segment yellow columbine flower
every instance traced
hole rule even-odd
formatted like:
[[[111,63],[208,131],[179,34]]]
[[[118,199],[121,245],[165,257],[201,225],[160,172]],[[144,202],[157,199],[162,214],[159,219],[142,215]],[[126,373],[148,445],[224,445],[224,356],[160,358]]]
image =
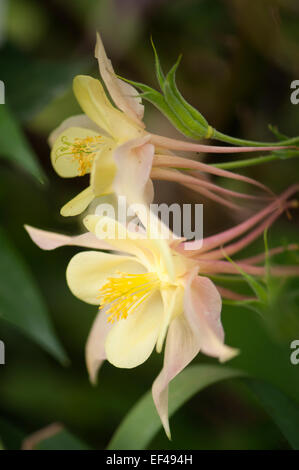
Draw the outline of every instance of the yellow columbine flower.
[[[105,53],[101,40],[98,34],[96,52],[102,77],[108,89],[111,96],[118,108],[114,107],[107,97],[100,81],[91,77],[82,75],[75,77],[73,84],[74,93],[81,107],[85,114],[72,117],[63,122],[60,127],[51,134],[49,141],[52,148],[51,159],[55,171],[61,176],[66,178],[90,174],[90,185],[62,208],[61,213],[65,216],[76,215],[82,212],[95,197],[112,192],[118,158],[127,157],[129,167],[130,165],[130,154],[133,154],[131,176],[145,181],[145,187],[149,177],[147,173],[145,178],[138,174],[139,163],[148,164],[145,172],[150,172],[154,150],[154,146],[148,143],[149,137],[145,132],[142,120],[143,114],[143,107],[135,89],[129,85],[124,83],[115,76],[112,66]],[[133,194],[131,200],[139,199],[138,195]]]
[[[104,359],[119,368],[133,368],[145,362],[156,346],[157,352],[161,352],[166,335],[167,337],[163,370],[153,385],[153,398],[167,434],[170,435],[167,408],[168,384],[200,351],[224,361],[234,356],[237,351],[223,344],[224,335],[220,320],[221,298],[214,284],[207,278],[198,276],[199,267],[197,262],[176,251],[173,247],[175,242],[150,238],[144,234],[126,231],[125,239],[123,235],[124,227],[108,217],[88,216],[84,219],[85,226],[98,237],[98,242],[108,244],[117,254],[89,251],[79,253],[72,258],[67,269],[67,282],[74,295],[88,303],[98,305],[100,309],[89,336],[86,349],[86,359],[91,381],[95,381],[99,367]],[[113,237],[109,236],[111,227],[113,228]]]
[[[245,221],[225,231],[205,238],[202,244],[197,241],[185,242],[179,239],[161,240],[152,238],[134,230],[130,232],[111,219],[92,216],[85,217],[85,224],[90,231],[77,236],[69,236],[26,227],[31,238],[41,249],[50,250],[67,245],[83,246],[92,250],[110,250],[116,253],[105,253],[98,251],[87,251],[76,255],[71,261],[67,270],[67,279],[72,292],[85,302],[100,306],[100,311],[95,320],[87,342],[86,357],[90,378],[94,382],[102,362],[106,359],[118,367],[132,368],[144,362],[149,356],[156,345],[157,352],[161,351],[166,336],[166,340],[163,369],[153,384],[153,398],[165,429],[169,436],[168,411],[168,384],[200,351],[223,361],[234,356],[237,351],[224,345],[224,334],[220,319],[221,309],[221,299],[219,293],[225,298],[242,301],[249,297],[216,285],[206,276],[226,273],[239,276],[240,270],[253,276],[266,276],[267,268],[258,264],[266,257],[264,253],[232,263],[225,259],[226,255],[234,255],[258,238],[277,218],[284,211],[298,206],[297,200],[289,200],[298,189],[298,185],[294,185],[281,194],[277,199]],[[275,266],[271,265],[270,271],[272,276],[298,276],[298,266]],[[280,253],[286,250],[297,250],[299,245],[294,244],[287,246],[270,249],[268,255]]]
[[[221,311],[221,296],[211,280],[197,274],[201,269],[201,262],[185,255],[179,239],[153,239],[139,230],[130,231],[113,219],[91,215],[85,218],[84,222],[89,232],[75,237],[70,237],[27,227],[30,236],[40,247],[47,250],[66,245],[78,245],[100,250],[107,249],[115,252],[87,251],[79,253],[72,258],[67,269],[67,282],[74,295],[85,302],[99,306],[99,310],[89,335],[86,347],[86,361],[91,381],[95,383],[100,366],[105,359],[118,368],[133,368],[145,362],[156,346],[157,352],[161,352],[166,337],[163,369],[154,382],[152,389],[153,399],[167,435],[170,436],[168,417],[168,383],[185,368],[200,351],[224,361],[233,357],[238,352],[224,344],[224,334],[220,319]]]
[[[209,165],[179,157],[168,151],[179,150],[196,152],[229,153],[274,149],[270,147],[216,147],[175,140],[155,135],[146,131],[143,121],[144,108],[137,92],[132,86],[118,79],[106,54],[101,40],[98,34],[95,54],[99,64],[100,73],[115,107],[109,100],[100,81],[91,77],[80,75],[75,78],[73,84],[74,93],[82,109],[85,114],[72,117],[63,122],[50,136],[49,141],[52,148],[51,159],[55,171],[61,176],[67,178],[90,174],[89,186],[63,207],[60,213],[65,216],[77,215],[84,211],[95,197],[114,192],[119,195],[126,196],[128,203],[144,203],[151,202],[153,198],[152,179],[176,181],[232,209],[240,209],[239,205],[230,200],[231,196],[243,199],[255,200],[256,196],[248,195],[227,189],[206,180],[201,173],[195,174],[178,171],[174,168],[193,169],[203,173],[210,173],[243,181],[267,189],[259,183],[249,178],[216,168]]]

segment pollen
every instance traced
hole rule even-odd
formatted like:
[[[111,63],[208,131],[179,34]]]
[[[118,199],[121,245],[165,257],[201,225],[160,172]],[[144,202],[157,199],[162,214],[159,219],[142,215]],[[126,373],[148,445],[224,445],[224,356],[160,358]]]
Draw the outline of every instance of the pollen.
[[[110,277],[100,290],[99,296],[101,305],[100,304],[100,309],[106,306],[110,306],[107,311],[108,318],[108,322],[114,323],[114,321],[127,318],[129,314],[134,313],[139,308],[141,304],[149,298],[154,291],[158,288],[160,281],[155,273],[136,274],[132,274],[117,272],[117,277]]]
[[[98,136],[89,136],[82,139],[76,138],[71,142],[69,142],[66,136],[63,136],[61,140],[63,144],[58,150],[57,156],[71,156],[73,160],[78,162],[78,176],[82,176],[91,171],[92,165],[96,154],[102,144],[102,139],[100,135]]]

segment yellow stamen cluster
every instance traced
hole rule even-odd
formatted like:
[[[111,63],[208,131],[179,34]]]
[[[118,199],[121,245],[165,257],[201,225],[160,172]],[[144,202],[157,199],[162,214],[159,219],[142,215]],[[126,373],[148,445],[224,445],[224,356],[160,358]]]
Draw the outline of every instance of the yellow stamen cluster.
[[[64,145],[58,149],[57,156],[71,156],[73,160],[77,160],[79,164],[78,173],[79,176],[82,176],[91,171],[91,168],[96,154],[99,148],[102,143],[100,134],[99,136],[89,136],[83,139],[75,138],[73,142],[69,142],[65,136],[61,139]]]
[[[122,273],[118,272],[118,277],[114,277],[108,278],[107,282],[101,287],[99,296],[102,308],[107,305],[110,305],[107,311],[108,321],[112,323],[120,319],[126,319],[129,313],[133,313],[155,290],[157,288],[160,281],[155,273],[135,274]]]

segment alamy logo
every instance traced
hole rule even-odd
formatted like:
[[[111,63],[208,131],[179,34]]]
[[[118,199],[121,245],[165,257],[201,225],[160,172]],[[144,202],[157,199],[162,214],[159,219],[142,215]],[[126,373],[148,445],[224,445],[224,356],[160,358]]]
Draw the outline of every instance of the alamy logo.
[[[5,86],[3,81],[1,79],[0,81],[0,104],[5,104]]]
[[[0,365],[4,365],[5,363],[5,347],[4,342],[0,340]]]
[[[173,236],[189,240],[193,239],[197,241],[199,247],[203,239],[203,204],[184,204],[181,208],[179,204],[174,203],[169,206],[165,203],[159,204],[150,204],[149,210],[142,204],[127,204],[126,196],[119,196],[115,205],[107,203],[99,204],[96,208],[95,213],[102,218],[102,222],[97,227],[97,234],[99,238],[105,239],[118,237],[120,239],[125,239],[127,235],[125,227],[129,230],[131,236],[145,237],[149,236],[152,239],[160,238],[164,239],[168,239]],[[139,225],[136,222],[136,214],[142,223],[147,229],[146,231],[138,230]],[[171,224],[173,235],[169,229]],[[115,225],[116,220],[121,225]]]
[[[299,104],[299,80],[293,80],[291,84],[291,89],[295,89],[294,90],[291,94],[290,99],[291,103],[295,105]]]
[[[291,344],[290,343],[290,348],[294,350],[291,354],[290,356],[290,360],[291,364],[296,365],[298,365],[299,363],[299,340],[293,340]]]

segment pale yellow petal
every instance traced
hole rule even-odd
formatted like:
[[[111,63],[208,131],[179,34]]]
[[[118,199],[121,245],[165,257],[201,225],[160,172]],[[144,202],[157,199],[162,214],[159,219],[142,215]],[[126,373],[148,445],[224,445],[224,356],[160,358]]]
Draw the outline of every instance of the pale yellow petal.
[[[88,303],[96,305],[100,305],[99,295],[99,291],[102,285],[106,282],[107,278],[112,276],[118,271],[136,274],[144,273],[145,268],[131,257],[93,251],[85,251],[77,254],[72,258],[67,268],[66,275],[68,285],[73,294],[80,299]]]
[[[111,246],[104,242],[99,240],[93,233],[87,232],[79,235],[73,236],[69,236],[58,233],[41,230],[27,225],[23,225],[25,229],[34,243],[40,248],[44,250],[53,250],[60,247],[67,246],[78,246],[92,249],[111,250]]]
[[[128,116],[134,120],[139,126],[144,126],[141,120],[142,120],[144,112],[144,107],[138,92],[129,84],[117,78],[113,69],[112,64],[106,54],[100,35],[97,33],[97,40],[95,52],[95,56],[98,61],[101,76],[108,90],[108,91],[116,106],[120,109]]]
[[[153,145],[148,143],[150,136],[146,135],[141,138],[130,140],[115,149],[114,156],[117,167],[116,177],[114,183],[114,189],[116,194],[125,196],[129,205],[136,204],[146,205],[145,190],[150,177],[155,149]]]
[[[156,348],[158,353],[160,353],[162,349],[164,341],[167,331],[169,325],[172,320],[183,313],[183,309],[184,289],[182,286],[174,287],[176,286],[171,286],[166,288],[162,288],[161,291],[163,302],[164,309],[163,314],[159,335]]]
[[[76,77],[75,77],[73,86],[76,97],[82,109],[90,119],[92,119],[98,126],[102,128],[117,141],[122,142],[142,135],[143,131],[123,113],[117,109],[111,104],[106,95],[100,81],[88,76],[81,75]]]
[[[154,382],[152,389],[153,399],[167,436],[170,440],[170,433],[168,417],[168,383],[172,380],[189,364],[198,353],[200,349],[198,340],[189,325],[184,315],[178,315],[171,323],[168,331],[164,356],[164,362],[163,369]]]
[[[95,197],[92,190],[90,186],[89,186],[66,204],[63,206],[60,212],[62,216],[68,217],[69,216],[75,216],[80,214],[87,208],[90,203],[94,198]]]
[[[74,177],[82,175],[86,173],[90,173],[94,159],[97,153],[101,151],[106,143],[106,140],[96,132],[90,129],[86,129],[77,127],[72,127],[64,130],[57,138],[51,152],[51,160],[53,167],[60,177]],[[90,141],[89,148],[85,143],[88,139]],[[91,151],[95,151],[92,154]]]
[[[146,234],[141,232],[137,233],[128,231],[124,225],[113,219],[108,217],[103,217],[88,215],[83,221],[87,229],[92,232],[101,240],[105,240],[109,245],[114,246],[116,250],[132,254],[138,258],[140,262],[144,264],[148,270],[159,268],[160,271],[172,277],[174,276],[174,270],[173,257],[169,246],[166,240],[153,239],[147,238]]]
[[[92,187],[93,191],[96,196],[112,193],[113,191],[113,184],[116,172],[116,165],[113,156],[113,149],[112,145],[107,145],[103,151],[97,155],[91,173],[91,178],[90,183]]]
[[[150,355],[154,348],[158,337],[163,311],[163,303],[159,292],[155,292],[141,307],[138,311],[132,313],[125,319],[117,321],[113,326],[107,337],[105,347],[107,360],[116,367],[125,368],[133,368],[145,362]]]
[[[71,127],[77,127],[81,128],[90,129],[100,134],[104,133],[104,130],[99,128],[95,123],[84,114],[72,116],[65,120],[55,129],[51,133],[48,138],[48,142],[51,148],[52,148],[55,142],[60,135],[67,129]]]
[[[87,369],[89,374],[90,380],[95,385],[99,369],[106,358],[105,347],[105,342],[107,335],[111,329],[112,324],[107,321],[107,317],[105,309],[100,310],[95,319],[89,334],[88,339],[86,345],[86,350],[85,352]]]
[[[101,83],[97,80],[88,76],[80,75],[75,77],[73,84],[74,93],[82,109],[89,118],[109,134],[111,134],[111,130],[109,122],[107,118],[107,110],[109,109],[114,110],[106,95]]]

